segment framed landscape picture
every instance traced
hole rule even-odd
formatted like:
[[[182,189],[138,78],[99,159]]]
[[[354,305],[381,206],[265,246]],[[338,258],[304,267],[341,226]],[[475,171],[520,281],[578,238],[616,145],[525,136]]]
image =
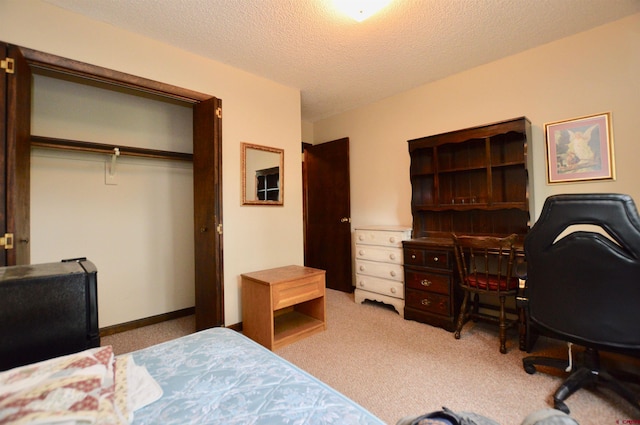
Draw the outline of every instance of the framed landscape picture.
[[[605,113],[544,124],[545,125],[546,148],[547,158],[547,175],[549,183],[560,183],[582,181],[614,179],[613,143],[611,127],[611,113]]]

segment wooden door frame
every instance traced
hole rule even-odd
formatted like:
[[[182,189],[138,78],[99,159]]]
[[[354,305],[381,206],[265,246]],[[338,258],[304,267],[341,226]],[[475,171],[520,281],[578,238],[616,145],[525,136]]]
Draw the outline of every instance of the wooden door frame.
[[[308,210],[308,190],[307,181],[306,164],[304,158],[306,148],[314,145],[308,143],[302,142],[302,175],[303,202],[303,241],[304,259],[308,258],[307,249],[308,251],[307,242]]]
[[[7,214],[6,195],[7,184],[6,180],[7,158],[6,152],[7,142],[6,119],[8,109],[7,105],[8,101],[8,85],[6,75],[6,71],[0,68],[1,77],[0,78],[0,164],[0,188],[4,188],[4,192],[0,197],[0,229],[2,233],[11,231],[7,226]],[[4,58],[8,57],[9,45],[0,41],[0,57]],[[0,266],[6,266],[7,249],[0,249]]]
[[[216,326],[224,326],[222,235],[222,166],[221,101],[210,95],[132,75],[15,45],[23,55],[31,69],[41,69],[75,76],[83,79],[92,80],[173,99],[193,105],[194,109],[194,238],[195,249],[196,325],[198,330]],[[205,170],[212,181],[205,185],[196,184],[196,166],[202,171],[203,155],[203,143],[196,143],[196,137],[210,137],[211,147],[207,160],[209,168]],[[207,190],[206,196],[214,199],[213,205],[198,205],[196,190]],[[209,236],[206,244],[210,247],[204,249],[211,257],[204,258],[198,245],[198,240],[202,240],[201,234],[205,233]],[[206,261],[213,263],[213,276],[200,272],[202,265],[196,263]],[[199,223],[198,220],[203,211],[207,217],[208,223]],[[208,122],[202,117],[209,113],[212,119]],[[204,131],[195,130],[196,124],[200,125]]]
[[[30,264],[30,250],[29,246],[30,224],[30,177],[31,161],[30,142],[31,96],[23,96],[22,93],[31,93],[32,75],[31,68],[18,46],[6,45],[7,57],[13,59],[14,63],[12,68],[13,72],[6,75],[6,111],[2,116],[6,118],[6,125],[4,150],[5,162],[2,169],[5,173],[5,180],[3,184],[5,204],[4,210],[5,214],[4,221],[6,232],[13,235],[14,242],[13,248],[4,250],[5,255],[3,259],[5,265]]]

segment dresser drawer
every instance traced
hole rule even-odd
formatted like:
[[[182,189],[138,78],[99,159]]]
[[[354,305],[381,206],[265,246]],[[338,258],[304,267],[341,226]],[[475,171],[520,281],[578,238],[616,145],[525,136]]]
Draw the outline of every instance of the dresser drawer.
[[[410,230],[395,231],[387,230],[359,229],[355,229],[355,242],[359,244],[376,245],[394,247],[402,247],[402,241],[410,238],[411,234]]]
[[[402,256],[403,254],[401,248],[389,248],[377,246],[356,244],[356,258],[372,261],[377,261],[398,264],[402,264]]]
[[[356,265],[356,273],[387,279],[390,279],[402,282],[404,281],[404,273],[403,266],[399,264],[382,263],[356,259],[355,261]]]
[[[445,316],[450,316],[452,312],[450,308],[450,297],[448,296],[431,292],[414,290],[407,287],[405,290],[405,306],[411,308]]]
[[[422,266],[434,268],[449,269],[450,267],[450,253],[445,251],[436,251],[408,248],[404,248],[404,264]]]
[[[273,285],[272,290],[272,305],[273,311],[294,305],[323,296],[325,292],[325,284],[323,276],[313,276],[280,284]]]
[[[445,295],[450,295],[451,282],[451,278],[449,274],[428,273],[407,268],[405,271],[405,283],[409,289],[410,288],[420,290],[425,290],[438,293]]]
[[[402,282],[392,280],[388,280],[365,275],[359,274],[356,277],[356,288],[359,289],[377,293],[384,295],[390,296],[395,298],[404,299],[404,290]]]

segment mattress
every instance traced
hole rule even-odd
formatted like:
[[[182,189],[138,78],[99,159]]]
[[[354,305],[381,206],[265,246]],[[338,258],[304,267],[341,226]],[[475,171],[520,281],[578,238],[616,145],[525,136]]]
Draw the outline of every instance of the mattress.
[[[213,328],[131,353],[136,365],[144,366],[162,389],[163,394],[160,399],[135,412],[133,424],[139,425],[146,424],[226,424],[270,424],[338,424],[342,425],[359,424],[385,424],[380,420],[356,403],[304,371],[239,333],[226,328]]]

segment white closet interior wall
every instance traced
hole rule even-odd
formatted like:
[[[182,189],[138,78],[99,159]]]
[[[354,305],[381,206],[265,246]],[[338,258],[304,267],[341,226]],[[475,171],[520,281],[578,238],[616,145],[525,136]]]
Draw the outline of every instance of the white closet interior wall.
[[[191,162],[121,156],[116,159],[115,173],[108,177],[111,155],[37,148],[32,149],[31,181],[31,263],[55,262],[65,258],[86,257],[96,265],[98,272],[99,327],[104,327],[178,310],[194,306],[193,185],[193,171]],[[190,105],[173,100],[80,80],[46,74],[34,74],[31,135],[187,153],[192,153],[192,109]]]

